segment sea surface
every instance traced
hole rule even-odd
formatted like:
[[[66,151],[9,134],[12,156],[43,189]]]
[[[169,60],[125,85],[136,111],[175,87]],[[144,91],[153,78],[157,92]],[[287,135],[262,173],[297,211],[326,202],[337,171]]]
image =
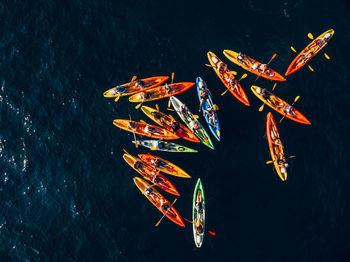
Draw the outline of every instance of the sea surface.
[[[165,1],[133,0],[127,1],[95,0],[63,1],[45,0],[29,1],[5,0],[0,3],[0,261],[259,261],[280,262],[325,261],[350,262],[350,137],[350,85],[349,80],[350,2],[346,0],[332,1],[301,0],[269,1],[246,0],[224,1]],[[131,179],[138,175],[122,160],[123,148],[135,155],[148,152],[143,148],[136,149],[131,143],[133,134],[118,129],[111,123],[117,118],[150,121],[125,98],[116,103],[103,97],[103,92],[116,85],[128,82],[135,75],[141,78],[157,75],[170,75],[175,71],[175,81],[194,81],[198,75],[205,80],[219,109],[222,142],[215,142],[216,150],[181,140],[176,142],[200,150],[197,154],[154,153],[182,166],[193,179],[170,178],[181,194],[175,206],[184,218],[191,219],[192,195],[196,180],[200,177],[204,185],[207,204],[206,229],[215,232],[216,236],[206,234],[201,249],[194,246],[191,223],[182,228],[165,219],[155,227],[162,214],[139,192]],[[321,52],[310,61],[314,73],[305,67],[277,85],[274,93],[291,103],[298,94],[301,98],[295,105],[313,124],[308,126],[284,119],[278,128],[288,156],[292,155],[287,182],[282,182],[271,166],[264,163],[270,159],[265,133],[264,120],[269,108],[259,113],[260,101],[249,91],[252,84],[271,89],[274,82],[251,75],[241,81],[252,105],[247,107],[240,103],[230,94],[220,95],[225,89],[211,68],[206,67],[208,51],[212,51],[240,75],[246,72],[223,57],[222,49],[241,51],[261,62],[267,62],[273,54],[278,54],[269,66],[283,74],[295,55],[290,48],[291,44],[300,52],[310,41],[307,36],[310,31],[315,37],[331,28],[335,29],[335,34],[324,50],[332,59],[326,60]],[[199,106],[195,87],[178,96],[196,114]],[[168,100],[159,100],[160,110],[165,112]],[[273,112],[276,122],[282,117]],[[170,202],[175,198],[164,192]]]

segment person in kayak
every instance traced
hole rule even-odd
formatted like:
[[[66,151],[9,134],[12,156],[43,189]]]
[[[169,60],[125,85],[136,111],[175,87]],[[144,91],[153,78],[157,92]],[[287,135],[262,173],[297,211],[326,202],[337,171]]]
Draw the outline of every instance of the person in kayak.
[[[189,125],[191,129],[195,132],[201,133],[199,134],[204,138],[206,137],[202,128],[201,129],[198,123],[199,122],[196,122],[192,120],[193,121],[190,121]]]
[[[138,96],[139,99],[146,100],[151,98],[151,94],[148,92],[140,92]]]
[[[144,129],[144,132],[151,135],[151,136],[154,135],[164,135],[164,133],[159,129],[155,127],[153,127],[146,125]]]
[[[294,67],[299,67],[299,66],[304,64],[308,62],[308,60],[309,60],[313,57],[314,53],[315,52],[310,51],[312,52],[308,52],[301,55],[296,62]]]
[[[167,94],[170,95],[174,92],[174,89],[172,85],[168,86],[170,85],[167,84],[166,83],[164,88]]]
[[[294,116],[296,115],[294,111],[294,108],[290,105],[285,105],[283,109],[284,113],[290,115],[290,116]]]
[[[157,143],[156,149],[160,150],[167,149],[166,144],[163,140],[158,140]]]
[[[138,126],[136,122],[132,121],[129,121],[128,124],[128,128],[132,130],[133,131],[137,131]]]
[[[183,116],[182,117],[186,119],[188,115],[188,109],[186,105],[184,104],[182,104],[180,108],[180,109],[179,113]]]
[[[135,87],[137,87],[141,88],[145,87],[145,83],[140,79],[136,79],[138,80],[135,80]]]
[[[203,234],[204,230],[202,221],[199,219],[195,219],[195,227],[198,234]]]
[[[175,132],[179,130],[180,130],[181,126],[180,128],[180,123],[178,121],[172,120],[171,119],[170,125],[174,133]]]
[[[160,207],[162,211],[166,212],[166,213],[171,215],[172,217],[176,217],[176,215],[171,208],[170,204],[167,202],[163,203],[165,202],[161,201]]]
[[[150,186],[146,188],[145,187],[144,193],[146,196],[150,196],[155,204],[158,203],[161,198],[153,189],[152,186],[154,185]]]
[[[164,168],[164,164],[163,161],[162,161],[159,159],[152,159],[149,161],[153,164],[154,168],[159,168],[157,167],[161,168]]]
[[[204,114],[205,118],[206,116],[208,117],[208,121],[210,125],[215,128],[215,112],[213,108],[209,108],[206,110],[204,110]]]
[[[142,162],[140,161],[136,161],[133,165],[133,167],[137,170],[142,171],[142,169],[144,166]]]
[[[287,162],[283,159],[279,159],[277,162],[280,168],[280,172],[282,173],[286,173],[287,171],[288,166],[289,166]]]
[[[165,119],[162,115],[162,113],[161,115],[158,111],[154,111],[150,113],[152,114],[151,115],[163,125],[164,125],[166,120]]]
[[[330,39],[332,35],[329,33],[327,33],[323,38],[315,40],[313,45],[308,48],[310,49],[315,46],[317,45],[319,47],[323,47]]]
[[[210,101],[209,97],[211,94],[209,89],[205,87],[203,83],[201,82],[199,82],[199,86],[200,90],[199,94],[201,99],[199,107],[199,112],[201,111],[201,107],[204,101],[206,101],[209,107],[210,107],[211,109],[212,105]]]

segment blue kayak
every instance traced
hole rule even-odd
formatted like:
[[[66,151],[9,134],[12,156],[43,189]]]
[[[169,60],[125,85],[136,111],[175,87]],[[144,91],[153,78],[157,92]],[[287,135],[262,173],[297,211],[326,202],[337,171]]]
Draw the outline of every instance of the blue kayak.
[[[208,124],[209,128],[214,136],[219,142],[220,140],[220,128],[217,114],[215,110],[213,110],[214,117],[214,121],[213,119],[211,123],[209,120],[209,115],[205,112],[210,108],[214,108],[214,104],[212,100],[211,95],[212,94],[208,93],[208,99],[210,103],[210,105],[207,100],[204,100],[201,106],[201,110],[205,119]],[[203,86],[207,88],[206,84],[201,77],[197,77],[196,81],[197,91],[199,99],[200,103],[201,102],[200,91],[201,86]]]

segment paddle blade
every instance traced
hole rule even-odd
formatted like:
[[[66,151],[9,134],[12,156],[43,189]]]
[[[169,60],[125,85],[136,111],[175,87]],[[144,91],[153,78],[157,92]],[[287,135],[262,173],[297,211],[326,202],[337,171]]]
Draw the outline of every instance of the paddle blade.
[[[131,80],[132,83],[134,80],[136,80],[137,76],[135,75],[134,75]]]
[[[127,154],[129,154],[124,148],[123,151]]]
[[[172,121],[175,121],[174,117],[170,114],[169,113],[169,117],[170,117]]]
[[[171,100],[169,98],[168,104],[168,108],[170,108],[171,102]]]
[[[159,107],[157,103],[155,106],[157,110],[158,111],[159,111]]]
[[[146,124],[147,124],[144,120],[140,120],[141,123]]]
[[[151,147],[150,150],[155,151],[158,149],[155,147]]]
[[[175,110],[169,107],[166,109],[169,111],[173,111]]]
[[[234,74],[232,75],[237,75],[237,72],[235,71],[230,71],[230,73]]]
[[[208,67],[214,67],[212,65],[206,64],[204,65]]]
[[[216,235],[216,233],[212,231],[208,231],[208,233],[214,236]]]
[[[264,107],[265,104],[264,104],[259,108],[259,112],[263,111]]]
[[[294,99],[294,103],[298,101],[300,97],[301,96],[296,96],[295,101]]]
[[[218,111],[219,109],[219,107],[215,104],[214,103],[213,107],[215,111]]]
[[[200,117],[197,115],[193,115],[194,118],[198,119]]]
[[[139,103],[139,104],[135,106],[135,109],[139,109],[142,104],[143,103]]]
[[[291,50],[296,53],[297,53],[297,52],[293,46],[291,46]]]
[[[325,52],[324,54],[325,58],[328,60],[330,60],[330,58]]]
[[[267,161],[266,164],[270,164],[274,162],[271,160],[269,161]]]
[[[289,158],[295,158],[297,156],[295,155],[291,155],[293,156],[289,156]]]
[[[272,91],[274,90],[277,85],[277,84],[276,82],[273,86]]]
[[[309,64],[308,67],[310,70],[310,71],[314,72],[314,70]]]
[[[309,39],[313,40],[314,38],[312,34],[313,33],[308,33],[308,35],[307,35]]]
[[[228,89],[222,93],[221,96],[225,95],[228,91],[230,89]]]
[[[172,82],[174,79],[174,72],[172,72],[171,79]]]
[[[248,76],[245,72],[245,74],[243,74],[239,80],[239,81],[247,77]]]
[[[114,101],[117,102],[120,98],[121,97],[120,94],[118,94]]]
[[[274,53],[270,60],[271,61],[277,56],[277,55],[278,54]]]

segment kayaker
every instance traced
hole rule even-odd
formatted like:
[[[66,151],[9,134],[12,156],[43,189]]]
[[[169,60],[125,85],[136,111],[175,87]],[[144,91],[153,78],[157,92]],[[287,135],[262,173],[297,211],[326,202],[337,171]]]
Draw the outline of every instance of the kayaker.
[[[161,198],[152,188],[153,184],[152,186],[145,188],[144,193],[146,196],[150,196],[152,199],[154,203],[158,203]]]
[[[295,116],[295,113],[293,107],[290,105],[286,105],[285,107],[284,105],[283,111],[287,114],[293,116]]]
[[[205,135],[202,129],[199,125],[198,122],[196,122],[192,120],[189,124],[191,129],[194,131],[200,132],[199,133],[203,136],[201,137],[205,137]]]
[[[238,87],[238,82],[235,78],[231,78],[231,81],[230,79],[229,84],[231,88],[231,90],[236,92],[237,94],[241,95]]]
[[[186,105],[184,104],[182,104],[180,108],[180,113],[183,117],[184,118],[186,119],[188,117],[186,117],[188,114],[188,109]]]
[[[143,166],[142,162],[138,161],[136,161],[133,165],[134,168],[138,170],[140,170]]]
[[[151,135],[164,135],[162,131],[157,128],[146,125],[144,129],[144,132]]]
[[[161,207],[162,210],[168,214],[169,214],[174,217],[176,217],[176,216],[172,210],[170,205],[168,204],[170,203],[165,202],[167,203],[162,203],[160,207]]]
[[[204,230],[203,231],[203,226],[202,222],[198,219],[195,219],[196,230],[198,234],[202,234]]]
[[[151,96],[152,95],[148,92],[140,92],[138,96],[139,99],[146,100],[150,98]]]
[[[138,87],[142,88],[146,85],[145,84],[142,80],[139,79],[135,81],[135,86]]]
[[[154,175],[156,176],[153,176],[152,181],[154,184],[158,184],[160,181],[160,179],[158,175]]]
[[[180,123],[178,121],[172,120],[171,119],[170,125],[174,133],[175,132],[177,131],[180,130]]]
[[[157,147],[155,147],[159,150],[166,149],[166,146],[164,145],[166,145],[164,141],[160,140],[158,140],[157,143]]]
[[[174,88],[173,87],[168,85],[169,84],[165,84],[164,90],[165,88],[166,93],[171,95],[172,92],[173,94]]]
[[[323,38],[315,40],[314,44],[315,43],[317,45],[319,46],[317,47],[322,47],[330,40],[331,34],[329,33],[327,33]]]
[[[310,51],[312,52],[308,52],[300,56],[296,63],[296,66],[294,67],[298,67],[300,64],[304,64],[310,59],[311,59],[314,54],[314,52]]]
[[[165,120],[163,116],[157,111],[153,111],[152,113],[151,111],[151,115],[163,125],[164,123],[165,125]]]
[[[164,163],[159,159],[151,159],[150,161],[153,165],[156,169],[157,168],[160,167],[160,168],[164,168]]]
[[[240,52],[237,56],[237,61],[245,65],[245,66],[249,66],[248,65],[246,62],[248,57],[244,54],[243,54]]]
[[[207,101],[208,106],[211,108],[212,106],[210,102],[209,95],[211,95],[210,90],[204,86],[205,85],[201,82],[199,82],[200,91],[199,94],[201,98],[200,104],[199,107],[199,112],[201,111],[201,107],[204,101]]]
[[[204,116],[207,116],[208,117],[208,121],[210,125],[213,125],[211,126],[215,127],[215,114],[213,108],[209,108],[206,110],[204,110]]]
[[[128,124],[128,128],[132,130],[132,131],[136,131],[137,130],[137,126],[136,122],[132,121],[129,121]]]

